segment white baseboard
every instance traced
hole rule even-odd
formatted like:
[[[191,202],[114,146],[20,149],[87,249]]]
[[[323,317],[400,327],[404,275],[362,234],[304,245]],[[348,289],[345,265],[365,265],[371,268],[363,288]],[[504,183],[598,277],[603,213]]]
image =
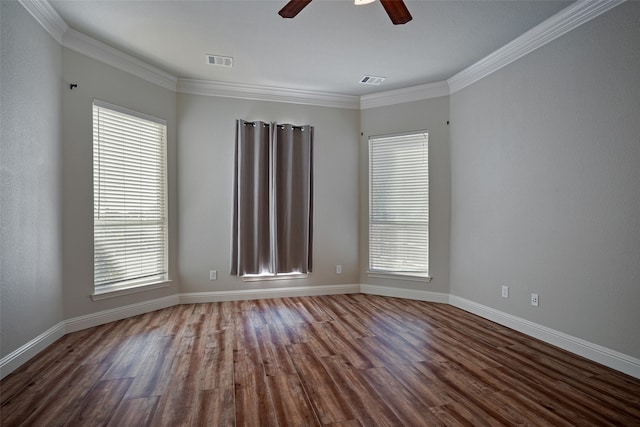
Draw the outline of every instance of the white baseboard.
[[[9,354],[0,359],[0,380],[6,376],[50,345],[65,335],[65,322],[60,322],[30,341]]]
[[[561,348],[568,351],[637,378],[640,378],[640,359],[635,358],[607,348],[518,317],[474,302],[451,294],[448,301],[451,305],[525,334]]]
[[[4,357],[0,361],[0,380],[6,376],[60,338],[66,334],[92,327],[176,305],[179,303],[177,294],[166,297],[129,305],[73,318],[61,322],[51,328]]]
[[[245,300],[278,298],[308,296],[359,293],[361,284],[342,284],[340,285],[310,286],[300,287],[289,287],[265,289],[247,289],[228,291],[217,291],[179,294],[179,303],[183,304],[202,303]]]
[[[65,333],[69,333],[115,321],[157,310],[177,305],[179,303],[177,294],[166,297],[129,305],[73,318],[65,321]]]
[[[634,377],[640,379],[640,359],[635,358],[584,340],[474,302],[457,296],[442,293],[363,284],[336,285],[280,288],[249,290],[221,291],[179,294],[77,317],[59,323],[9,354],[0,359],[0,380],[66,334],[88,328],[180,304],[259,299],[356,293],[361,293],[449,304],[556,346]]]
[[[360,287],[360,293],[384,296],[417,300],[431,302],[442,303],[449,304],[449,294],[443,293],[419,290],[415,290],[383,286],[362,284]]]

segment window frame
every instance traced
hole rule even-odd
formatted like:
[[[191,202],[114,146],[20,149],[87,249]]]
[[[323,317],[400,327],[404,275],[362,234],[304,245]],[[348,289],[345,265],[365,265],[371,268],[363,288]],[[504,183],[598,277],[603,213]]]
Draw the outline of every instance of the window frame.
[[[429,204],[430,195],[429,180],[429,133],[427,129],[398,133],[368,136],[368,251],[368,268],[367,273],[369,277],[389,278],[412,281],[427,282],[432,280],[430,273],[430,237]],[[379,268],[381,262],[377,261],[382,257],[375,258],[374,252],[380,254],[384,249],[376,248],[372,235],[376,234],[372,229],[375,224],[399,224],[404,221],[397,220],[380,221],[380,207],[374,212],[377,199],[375,197],[380,197],[380,190],[374,187],[375,161],[372,150],[374,144],[399,143],[412,137],[419,139],[424,139],[423,155],[426,162],[425,169],[419,172],[424,175],[425,193],[420,197],[425,197],[426,206],[423,206],[425,216],[424,220],[418,222],[424,222],[426,237],[423,243],[426,248],[426,254],[424,261],[424,269],[414,270],[402,268]],[[398,164],[398,169],[404,166]],[[378,219],[374,218],[377,212]],[[378,196],[373,193],[378,192]],[[400,257],[406,261],[405,257]]]
[[[93,292],[91,296],[93,300],[97,300],[125,294],[169,286],[169,239],[168,198],[167,155],[168,146],[167,137],[167,121],[159,118],[96,99],[92,103],[92,146],[93,158],[92,165],[94,225],[93,238],[93,272]],[[129,277],[109,283],[97,284],[98,277],[96,271],[102,265],[97,262],[96,249],[98,238],[97,224],[101,223],[103,227],[117,223],[125,228],[133,225],[131,218],[124,214],[118,219],[105,219],[100,217],[99,212],[100,203],[104,203],[100,193],[99,175],[106,171],[100,168],[100,145],[106,138],[100,136],[99,131],[96,126],[101,110],[107,110],[107,114],[113,114],[120,115],[123,120],[129,120],[132,125],[137,121],[143,121],[145,125],[154,126],[160,136],[152,142],[156,144],[157,152],[141,166],[156,165],[156,172],[149,181],[161,189],[152,194],[161,199],[161,207],[152,211],[161,216],[155,220],[149,219],[144,222],[138,219],[138,225],[145,223],[156,225],[156,230],[162,230],[152,235],[159,238],[161,243],[156,247],[156,252],[161,258],[152,274],[146,274],[141,277]],[[132,129],[125,137],[136,138],[135,133],[140,127]],[[150,243],[138,242],[137,248]],[[102,147],[102,154],[106,149]]]

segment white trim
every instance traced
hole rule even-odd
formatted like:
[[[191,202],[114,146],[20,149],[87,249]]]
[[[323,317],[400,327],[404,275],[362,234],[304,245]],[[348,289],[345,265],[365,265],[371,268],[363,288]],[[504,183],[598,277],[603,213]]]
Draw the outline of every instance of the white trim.
[[[361,110],[423,100],[450,95],[449,85],[446,80],[437,82],[426,84],[405,88],[366,95],[360,97],[360,108]]]
[[[359,293],[393,297],[448,304],[559,347],[575,354],[640,379],[640,359],[589,342],[472,301],[457,296],[443,293],[364,284],[334,285],[228,291],[221,291],[178,294],[77,317],[59,323],[9,354],[0,359],[0,380],[66,334],[157,310],[181,304],[307,296]]]
[[[241,276],[242,282],[264,282],[284,280],[288,280],[307,279],[310,275],[306,273],[292,273],[290,274],[286,274],[252,275],[247,275]]]
[[[46,0],[19,0],[22,5],[58,43],[65,47],[170,90],[181,93],[320,106],[350,109],[366,109],[423,100],[452,94],[483,78],[624,2],[626,0],[609,0],[577,1],[486,57],[444,81],[430,83],[396,90],[361,96],[347,95],[295,89],[202,80],[180,79],[163,70],[117,50],[99,41],[70,28]]]
[[[364,294],[370,294],[375,295],[409,299],[422,301],[449,304],[449,294],[422,290],[413,290],[409,289],[374,285],[362,284],[360,287],[360,292]]]
[[[525,334],[561,348],[570,352],[632,376],[640,379],[640,359],[627,355],[544,326],[527,320],[451,294],[449,300],[451,305]]]
[[[413,276],[405,274],[397,273],[399,274],[387,273],[383,273],[367,271],[367,276],[374,278],[380,278],[394,280],[407,281],[423,283],[428,283],[432,281],[434,277],[428,276]]]
[[[173,283],[170,279],[162,281],[123,288],[119,289],[111,290],[105,290],[91,294],[90,296],[93,301],[97,301],[137,293],[168,287]]]
[[[349,109],[358,109],[360,105],[360,98],[356,96],[287,88],[282,88],[247,84],[180,78],[177,84],[177,92],[181,93],[242,99],[277,102]]]
[[[69,27],[50,4],[47,0],[19,0],[24,7],[57,42],[66,48],[131,74],[142,79],[175,92],[200,95],[213,96],[319,106],[350,109],[360,109],[360,97],[356,96],[306,90],[203,80],[181,79],[161,69],[123,52]]]
[[[66,333],[70,333],[126,318],[177,305],[179,303],[177,294],[165,297],[151,300],[107,310],[82,316],[72,318],[65,321],[66,328],[65,329]]]
[[[0,361],[0,380],[6,376],[59,339],[65,335],[65,322],[60,322],[4,357]]]
[[[141,119],[165,126],[167,125],[167,120],[162,118],[157,117],[150,115],[137,111],[121,106],[113,104],[94,98],[93,101],[93,105],[100,108],[104,108]]]
[[[467,68],[451,77],[447,81],[450,89],[450,93],[454,93],[491,74],[520,58],[530,53],[572,30],[591,20],[626,1],[624,0],[595,0],[593,1],[577,1],[523,34],[504,46]]]
[[[361,284],[344,284],[342,285],[308,286],[300,287],[287,287],[264,289],[245,289],[229,291],[220,291],[189,293],[184,293],[179,295],[179,303],[183,304],[204,303],[226,301],[232,301],[262,299],[308,296],[331,295],[339,294],[360,293]]]
[[[28,11],[45,30],[60,44],[62,43],[63,34],[69,29],[67,24],[47,1],[25,0],[19,0],[20,4]]]
[[[73,29],[69,28],[64,34],[62,38],[62,45],[67,48],[121,70],[140,78],[175,92],[178,78],[158,68],[148,64],[132,56],[111,47],[106,44]]]

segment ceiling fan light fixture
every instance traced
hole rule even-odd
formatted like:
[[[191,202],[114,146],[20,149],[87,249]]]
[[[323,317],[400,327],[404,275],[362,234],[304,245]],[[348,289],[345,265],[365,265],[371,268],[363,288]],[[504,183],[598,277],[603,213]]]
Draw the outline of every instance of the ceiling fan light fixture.
[[[379,0],[394,25],[404,24],[412,20],[412,17],[403,0]],[[293,18],[313,0],[289,0],[289,2],[277,13],[284,18]],[[354,5],[362,5],[370,3],[376,0],[354,0]]]

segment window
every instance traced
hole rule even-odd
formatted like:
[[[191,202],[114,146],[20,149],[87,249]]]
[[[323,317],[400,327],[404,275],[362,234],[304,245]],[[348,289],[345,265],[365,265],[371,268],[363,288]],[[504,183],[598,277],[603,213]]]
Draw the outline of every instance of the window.
[[[313,224],[313,127],[309,125],[302,126],[237,120],[234,183],[234,202],[231,274],[239,276],[246,280],[257,280],[306,277],[312,270]]]
[[[429,223],[428,134],[424,132],[369,138],[369,273],[393,274],[428,278],[429,274]]]
[[[93,156],[94,200],[94,285],[96,294],[132,288],[167,280],[166,147],[166,121],[95,100],[93,104]]]

